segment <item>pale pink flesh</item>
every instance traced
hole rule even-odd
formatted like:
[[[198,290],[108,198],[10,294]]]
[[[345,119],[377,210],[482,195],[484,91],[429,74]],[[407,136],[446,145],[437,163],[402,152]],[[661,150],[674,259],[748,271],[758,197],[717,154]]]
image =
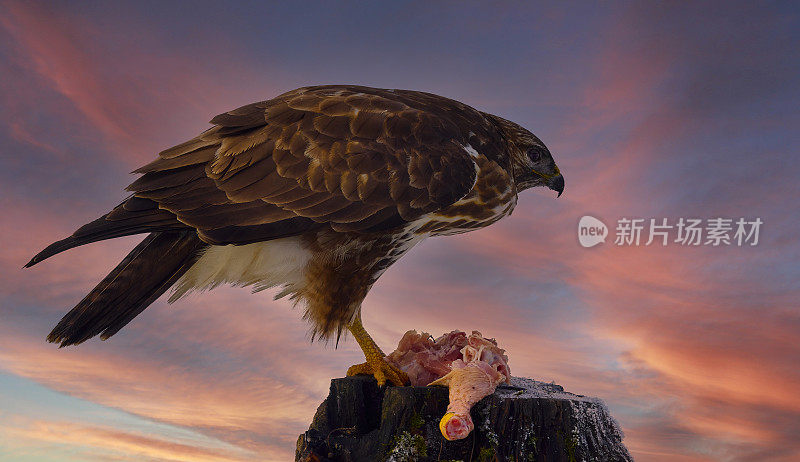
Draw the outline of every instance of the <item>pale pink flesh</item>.
[[[440,429],[447,440],[464,439],[474,428],[470,413],[471,407],[483,398],[493,393],[498,384],[510,381],[510,370],[508,366],[508,358],[493,339],[485,339],[476,331],[469,335],[459,331],[453,331],[434,340],[426,333],[419,334],[415,331],[408,331],[401,340],[396,350],[386,357],[386,360],[407,373],[413,386],[438,385],[449,387],[449,404],[446,414],[440,423]]]
[[[463,415],[456,415],[448,413],[442,419],[447,419],[440,427],[445,438],[450,441],[466,438],[474,428],[473,422],[469,414]]]
[[[473,362],[465,364],[459,360],[454,366],[460,366],[438,380],[433,382],[432,385],[449,385],[449,403],[446,418],[452,414],[448,422],[440,427],[444,436],[449,440],[464,439],[474,428],[470,414],[471,407],[483,398],[494,392],[495,388],[505,378],[485,363],[479,362]]]

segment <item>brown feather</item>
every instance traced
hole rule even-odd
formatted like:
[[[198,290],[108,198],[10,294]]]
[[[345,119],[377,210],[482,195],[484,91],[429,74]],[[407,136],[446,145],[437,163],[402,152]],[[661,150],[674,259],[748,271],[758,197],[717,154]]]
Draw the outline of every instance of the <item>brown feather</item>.
[[[311,93],[313,94],[301,94],[301,95],[287,100],[286,103],[290,108],[304,111],[308,111],[317,112],[319,107],[320,102],[322,101],[322,97],[318,95]]]
[[[219,188],[228,193],[237,191],[262,179],[275,172],[276,168],[274,161],[269,157],[253,163],[246,168],[238,170],[232,173],[227,173],[221,178],[214,181]]]
[[[292,212],[280,208],[271,204],[266,204],[262,200],[239,204],[223,204],[179,212],[178,217],[181,222],[201,230],[216,229],[231,226],[249,226],[275,222],[291,218],[295,216]]]
[[[322,101],[319,106],[319,112],[328,116],[342,116],[351,114],[354,108],[345,102],[344,98],[338,98],[334,97],[332,98],[328,98]]]
[[[385,116],[379,113],[365,111],[361,111],[350,121],[350,131],[357,137],[369,139],[376,139],[382,134],[383,130]]]
[[[388,221],[391,221],[396,216],[396,212],[390,209],[385,208],[360,220],[344,223],[332,223],[331,226],[334,230],[341,232],[353,232],[373,229]]]
[[[346,116],[330,116],[321,115],[314,117],[314,128],[320,133],[336,139],[347,139],[349,132],[350,118]]]
[[[270,197],[269,198],[270,203],[276,204],[280,206],[283,206],[288,203],[309,197],[321,195],[307,189],[301,188],[296,185],[294,187],[280,194],[276,194]]]
[[[302,217],[294,217],[292,218],[283,220],[272,223],[250,226],[231,226],[222,228],[198,231],[199,235],[204,242],[215,245],[223,245],[231,243],[246,244],[271,240],[300,234],[320,228],[321,225],[308,218]]]
[[[297,213],[298,211],[324,202],[331,198],[330,194],[326,193],[315,193],[311,192],[309,195],[285,202],[279,204],[281,208],[293,211]]]
[[[286,126],[292,124],[301,120],[306,113],[303,111],[296,110],[291,108],[285,103],[278,103],[268,107],[264,113],[265,120],[270,124],[281,126]]]
[[[160,152],[159,155],[162,159],[169,159],[190,154],[210,145],[214,143],[198,138],[194,138],[190,140]]]
[[[350,205],[337,211],[331,213],[327,216],[328,220],[334,223],[348,223],[362,220],[374,214],[380,210],[385,208],[385,206],[376,204],[366,204],[350,202]]]
[[[168,170],[182,168],[190,165],[203,164],[213,159],[216,151],[216,147],[212,146],[191,152],[190,155],[184,155],[167,159],[159,158],[133,171],[132,173],[144,173]]]
[[[342,197],[326,195],[324,200],[316,204],[305,207],[292,206],[291,210],[295,213],[300,216],[312,218],[319,222],[330,222],[329,215],[337,212],[351,205],[353,203]],[[319,218],[325,218],[323,219],[316,220]]]
[[[343,172],[340,179],[341,191],[344,197],[352,201],[359,201],[358,190],[359,174],[349,170]]]
[[[325,171],[321,164],[318,160],[315,159],[309,163],[307,175],[308,183],[309,188],[316,192],[329,192],[325,185]]]
[[[390,138],[404,140],[410,136],[412,132],[412,126],[408,119],[398,115],[393,115],[385,119],[384,125],[386,134]]]
[[[125,189],[132,192],[147,191],[152,191],[165,188],[179,186],[201,178],[206,178],[204,169],[196,164],[184,167],[163,171],[151,172],[147,173],[139,178]]]
[[[280,195],[297,188],[296,182],[281,176],[276,170],[260,179],[246,186],[236,190],[228,191],[228,196],[233,200],[237,202],[247,202],[260,199],[263,200],[269,200],[274,197]]]
[[[263,125],[265,122],[264,109],[267,102],[259,102],[250,104],[228,112],[216,116],[209,122],[219,126],[223,129],[235,129],[235,131],[240,131]]]
[[[193,230],[167,233],[152,233],[132,250],[125,259],[100,282],[77,306],[67,313],[47,337],[48,342],[60,343],[61,347],[78,344],[99,334],[103,340],[112,336],[139,314],[174,283],[197,259],[199,250],[205,246]]]

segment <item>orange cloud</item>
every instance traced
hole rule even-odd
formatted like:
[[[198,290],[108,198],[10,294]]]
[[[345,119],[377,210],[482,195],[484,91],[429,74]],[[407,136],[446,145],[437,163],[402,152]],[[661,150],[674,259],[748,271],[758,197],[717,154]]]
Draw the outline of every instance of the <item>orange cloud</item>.
[[[46,420],[35,420],[0,429],[0,433],[10,440],[14,441],[13,445],[18,450],[25,450],[28,445],[50,444],[59,447],[71,447],[72,451],[80,450],[93,460],[112,460],[131,461],[142,460],[188,462],[240,462],[254,460],[255,455],[235,447],[211,448],[198,446],[197,442],[183,443],[165,440],[159,437],[132,432],[94,426],[89,426],[74,422]]]
[[[692,121],[670,98],[660,94],[675,57],[649,41],[625,47],[632,16],[623,16],[609,29],[593,66],[596,76],[579,91],[584,108],[556,134],[563,149],[554,153],[567,178],[567,193],[557,201],[543,191],[524,193],[515,215],[484,231],[422,244],[383,277],[364,304],[364,322],[384,349],[391,350],[405,329],[422,329],[436,335],[454,329],[479,329],[509,351],[513,373],[560,382],[570,390],[604,397],[624,426],[627,443],[639,461],[712,461],[781,448],[790,457],[800,452],[786,425],[765,426],[770,418],[800,416],[800,377],[785,365],[797,362],[795,291],[777,292],[768,280],[711,272],[708,268],[746,268],[754,261],[769,262],[795,243],[791,234],[773,247],[760,248],[758,257],[702,249],[601,247],[580,249],[573,234],[579,216],[590,212],[609,220],[630,212],[662,213],[654,198],[669,197],[670,189],[657,184],[664,160],[658,151]],[[237,454],[164,440],[156,436],[95,427],[79,422],[34,421],[13,431],[34,443],[65,441],[124,460],[287,460],[297,434],[305,429],[331,378],[362,357],[352,341],[341,343],[338,351],[304,342],[305,326],[285,303],[270,302],[268,293],[250,297],[244,290],[220,290],[167,306],[158,302],[107,343],[92,341],[77,348],[58,350],[42,341],[49,326],[118,261],[137,238],[76,249],[24,273],[16,269],[44,244],[69,233],[82,223],[36,210],[32,202],[16,197],[12,208],[5,203],[0,234],[17,245],[0,248],[3,295],[39,309],[27,313],[6,304],[0,329],[0,367],[63,392],[154,420],[199,430],[235,446]],[[164,53],[146,57],[132,47],[122,61],[86,44],[95,36],[116,37],[99,25],[40,6],[10,2],[0,20],[19,53],[12,56],[74,105],[87,121],[87,145],[101,137],[120,163],[137,166],[163,147],[199,132],[214,111],[230,109],[230,101],[245,102],[271,93],[245,64],[212,62],[214,77],[205,76],[189,58]],[[22,123],[10,127],[15,138],[55,155],[52,144],[43,143]],[[226,79],[239,72],[253,77],[249,86],[226,85]],[[515,278],[530,286],[507,293]],[[145,75],[131,75],[134,68],[159,69]],[[110,62],[123,70],[109,75]],[[756,297],[759,307],[744,304]],[[641,192],[659,190],[659,197]],[[462,262],[475,269],[469,275]]]
[[[247,460],[283,459],[299,433],[304,431],[323,395],[330,377],[340,375],[346,368],[346,364],[326,363],[331,353],[319,345],[307,346],[303,339],[304,327],[286,306],[255,307],[251,298],[250,310],[243,308],[242,300],[232,300],[217,296],[208,298],[220,304],[207,306],[202,303],[178,308],[187,313],[198,311],[202,313],[200,322],[166,326],[163,332],[132,331],[133,342],[113,338],[107,342],[92,342],[71,349],[57,349],[41,340],[10,331],[7,326],[0,326],[0,367],[16,375],[29,378],[56,390],[153,420],[200,431],[257,454]],[[217,364],[206,370],[204,357],[192,354],[190,344],[218,355],[236,358],[236,368],[225,371]],[[167,346],[163,341],[173,333],[190,341],[173,347]],[[259,322],[247,318],[246,312],[264,312]],[[146,354],[136,354],[136,348],[149,349],[153,343],[162,345]],[[175,310],[158,303],[149,310]],[[338,356],[344,363],[355,355],[345,354]],[[274,332],[264,339],[264,329]],[[229,306],[236,306],[238,311],[231,312]],[[274,313],[286,309],[284,315]]]

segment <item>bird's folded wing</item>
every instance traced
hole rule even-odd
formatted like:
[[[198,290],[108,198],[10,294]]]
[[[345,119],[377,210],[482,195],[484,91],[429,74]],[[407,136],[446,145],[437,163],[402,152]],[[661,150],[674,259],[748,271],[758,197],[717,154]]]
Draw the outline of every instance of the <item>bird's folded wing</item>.
[[[466,148],[469,135],[446,114],[423,109],[406,98],[395,98],[389,93],[368,93],[359,88],[316,87],[296,90],[265,102],[251,104],[215,117],[212,122],[215,126],[192,140],[162,152],[157,160],[137,170],[142,176],[127,188],[136,196],[157,202],[159,207],[174,213],[181,222],[198,229],[202,239],[214,244],[250,242],[299,233],[325,225],[340,231],[368,232],[393,227],[449,205],[466,195],[474,185],[477,173],[475,162]]]

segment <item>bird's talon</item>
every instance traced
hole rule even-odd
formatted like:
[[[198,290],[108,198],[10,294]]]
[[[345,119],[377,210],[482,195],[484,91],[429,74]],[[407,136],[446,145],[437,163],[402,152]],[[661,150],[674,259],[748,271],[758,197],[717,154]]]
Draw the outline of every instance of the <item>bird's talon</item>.
[[[393,385],[398,386],[402,386],[409,382],[408,375],[403,371],[391,365],[381,358],[381,359],[371,361],[351,366],[347,372],[347,376],[362,375],[372,375],[377,381],[379,386],[383,386],[388,382]]]

